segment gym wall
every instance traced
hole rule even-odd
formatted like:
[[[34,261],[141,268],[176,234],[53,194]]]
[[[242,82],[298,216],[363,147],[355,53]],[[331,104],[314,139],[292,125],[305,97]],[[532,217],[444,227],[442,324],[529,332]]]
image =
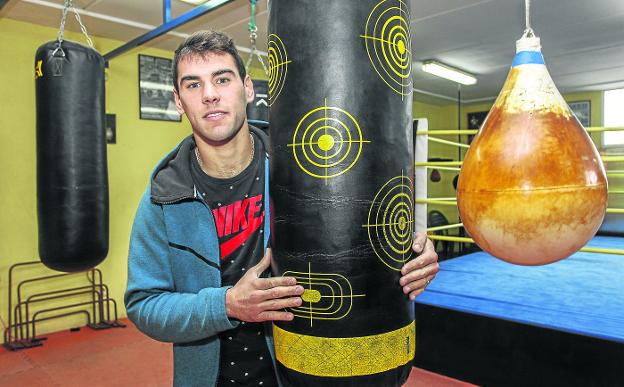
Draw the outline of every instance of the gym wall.
[[[0,144],[0,196],[3,207],[0,223],[0,316],[7,323],[7,293],[8,269],[14,263],[38,260],[37,243],[36,169],[34,57],[36,49],[43,43],[56,38],[57,29],[2,18],[0,22],[0,51],[4,53],[0,65],[0,82],[4,86],[0,98],[0,129],[2,133]],[[191,130],[185,117],[181,123],[139,119],[138,66],[137,54],[143,54],[171,58],[174,53],[143,46],[112,60],[107,71],[106,94],[106,111],[117,115],[117,143],[108,147],[108,157],[110,200],[110,248],[108,257],[99,267],[110,290],[110,295],[117,301],[120,318],[126,315],[123,305],[123,293],[126,285],[127,271],[126,264],[129,236],[137,204],[145,189],[151,171],[155,164]],[[428,118],[430,129],[457,129],[457,104],[435,105],[415,101],[413,107],[414,118]],[[592,100],[592,126],[602,126],[602,93],[594,92],[565,96],[568,101]],[[429,182],[429,197],[448,197],[456,195],[451,183],[456,171],[441,171],[442,180],[438,183]],[[37,328],[39,334],[84,325],[84,316],[76,316],[40,323]],[[457,158],[457,148],[429,142],[429,157]],[[103,54],[126,42],[93,37],[96,48]],[[489,110],[489,104],[462,105],[462,128],[466,128],[466,113]],[[457,222],[457,207],[428,207],[443,211],[451,223]],[[268,79],[256,61],[250,75],[257,79]],[[84,42],[81,34],[66,32],[66,39]],[[39,275],[41,271],[24,270],[26,276]]]
[[[3,18],[0,22],[0,49],[3,53],[3,59],[0,63],[0,80],[4,86],[0,98],[0,129],[2,133],[0,144],[0,177],[7,182],[0,184],[0,197],[4,206],[0,222],[0,318],[8,324],[8,269],[15,263],[38,260],[38,244],[36,190],[36,153],[34,59],[37,48],[45,42],[56,39],[57,29]],[[172,58],[173,52],[142,46],[112,60],[107,70],[106,93],[106,112],[116,115],[116,144],[107,145],[110,199],[110,247],[108,257],[98,267],[103,273],[103,277],[110,290],[110,296],[117,301],[120,317],[124,317],[123,297],[127,276],[127,255],[130,231],[138,202],[146,187],[150,173],[159,160],[184,137],[192,132],[185,116],[182,123],[139,119],[138,66],[138,54]],[[37,323],[37,335],[85,324],[85,316],[79,315]],[[95,48],[103,54],[126,43],[92,36]],[[26,268],[19,270],[22,279],[49,274],[47,270]],[[268,79],[256,59],[249,72],[254,79]],[[66,31],[64,38],[84,43],[84,35]],[[84,285],[83,277],[72,280],[63,279],[64,287]],[[34,292],[46,291],[45,285],[28,287]],[[62,303],[84,301],[85,297],[66,300]],[[54,307],[61,303],[46,302],[46,307]]]

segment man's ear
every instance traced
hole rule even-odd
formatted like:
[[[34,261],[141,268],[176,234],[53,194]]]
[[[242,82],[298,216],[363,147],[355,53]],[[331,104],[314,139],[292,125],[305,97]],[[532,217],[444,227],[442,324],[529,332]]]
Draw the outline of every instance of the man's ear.
[[[185,113],[179,94],[179,93],[174,87],[174,91],[173,92],[175,101],[176,109],[180,115],[183,115]]]
[[[255,93],[253,85],[253,83],[249,74],[247,74],[244,81],[245,88],[247,100],[247,104],[253,101],[255,97]]]

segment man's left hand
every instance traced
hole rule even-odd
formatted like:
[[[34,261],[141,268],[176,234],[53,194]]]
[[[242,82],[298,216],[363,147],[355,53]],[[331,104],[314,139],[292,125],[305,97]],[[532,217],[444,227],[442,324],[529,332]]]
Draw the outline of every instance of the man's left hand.
[[[401,270],[402,276],[399,282],[402,287],[405,294],[409,294],[410,300],[414,300],[417,296],[423,292],[425,288],[433,279],[439,270],[438,257],[431,240],[427,238],[426,233],[422,232],[415,233],[414,242],[412,248],[419,255],[404,265]]]

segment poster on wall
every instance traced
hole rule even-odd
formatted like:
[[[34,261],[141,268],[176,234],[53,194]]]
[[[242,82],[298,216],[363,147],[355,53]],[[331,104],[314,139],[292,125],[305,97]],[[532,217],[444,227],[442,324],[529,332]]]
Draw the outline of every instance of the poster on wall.
[[[574,102],[569,102],[569,106],[576,116],[581,124],[585,127],[589,127],[591,123],[591,105],[590,101],[578,101]]]
[[[174,121],[181,122],[181,117],[175,107],[175,103],[173,94],[172,71],[172,60],[170,59],[139,54],[139,81],[140,103],[140,119]]]
[[[468,113],[467,115],[468,129],[473,129],[479,130],[482,125],[489,112],[487,111],[480,112],[476,112]],[[475,135],[468,135],[468,144],[472,144],[471,143]]]

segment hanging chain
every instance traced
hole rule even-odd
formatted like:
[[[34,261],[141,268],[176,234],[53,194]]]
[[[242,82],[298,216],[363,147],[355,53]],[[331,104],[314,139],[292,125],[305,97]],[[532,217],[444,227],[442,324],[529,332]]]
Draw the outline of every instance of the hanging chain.
[[[245,65],[246,70],[249,71],[250,65],[255,54],[261,64],[263,69],[267,76],[270,74],[266,66],[262,57],[257,49],[256,43],[257,37],[256,12],[256,0],[250,0],[251,6],[251,13],[250,22],[248,23],[248,27],[250,42],[251,50]]]
[[[82,22],[80,15],[76,9],[72,4],[72,8],[75,14],[76,19],[78,22],[80,26],[80,28],[87,40],[88,45],[92,48],[94,48],[93,42],[92,41],[87,31],[86,27]]]
[[[530,23],[530,12],[531,0],[525,0],[525,30],[523,36],[524,37],[535,37],[535,35]]]
[[[60,25],[59,30],[57,34],[57,38],[58,44],[56,48],[53,52],[52,55],[54,56],[59,49],[61,53],[64,58],[65,54],[61,47],[62,45],[65,26],[67,14],[68,11],[71,3],[71,0],[64,0],[64,5],[61,22]]]
[[[64,40],[64,33],[67,15],[70,8],[74,11],[75,17],[79,24],[82,32],[85,36],[88,44],[92,49],[94,47],[93,43],[90,37],[84,24],[83,24],[80,16],[73,4],[73,0],[64,0],[64,5],[61,22],[57,35],[58,47],[54,50],[53,55],[60,49],[63,56],[65,56],[65,54],[61,47],[62,43]]]

